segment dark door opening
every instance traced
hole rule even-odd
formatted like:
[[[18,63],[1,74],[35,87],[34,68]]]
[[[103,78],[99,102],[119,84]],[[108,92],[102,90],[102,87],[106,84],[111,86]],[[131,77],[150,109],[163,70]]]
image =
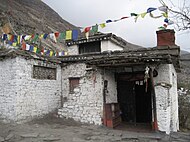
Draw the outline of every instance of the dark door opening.
[[[118,100],[119,106],[120,104],[121,117],[123,122],[132,123],[136,124],[137,123],[146,123],[151,124],[152,120],[152,111],[151,98],[150,83],[143,80],[143,75],[142,73],[142,78],[140,77],[136,78],[134,75],[133,78],[123,77],[119,77],[117,81]]]

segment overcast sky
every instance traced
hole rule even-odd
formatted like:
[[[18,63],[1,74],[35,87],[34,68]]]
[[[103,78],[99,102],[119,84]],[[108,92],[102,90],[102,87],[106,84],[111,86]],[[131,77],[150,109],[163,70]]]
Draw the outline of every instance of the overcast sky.
[[[152,7],[158,8],[161,5],[158,0],[42,0],[57,12],[62,18],[76,26],[83,27],[91,26],[97,24],[103,23],[107,20],[112,19],[110,20],[118,19],[124,16],[130,16],[130,13],[135,13],[139,14],[145,12],[146,12],[147,8]],[[143,19],[139,17],[135,24],[134,18],[129,18],[118,22],[107,24],[107,26],[101,31],[105,33],[109,33],[110,32],[117,35],[121,37],[127,41],[141,46],[148,47],[152,47],[156,46],[156,32],[159,27],[163,25],[164,18],[154,19],[148,15]],[[176,32],[176,44],[182,47],[182,49],[190,52],[190,32],[186,31],[187,32]],[[173,3],[177,5],[181,0],[172,0]],[[153,13],[156,15],[161,13],[158,10]],[[172,30],[173,26],[170,26],[168,28]],[[174,7],[171,4],[170,7]]]

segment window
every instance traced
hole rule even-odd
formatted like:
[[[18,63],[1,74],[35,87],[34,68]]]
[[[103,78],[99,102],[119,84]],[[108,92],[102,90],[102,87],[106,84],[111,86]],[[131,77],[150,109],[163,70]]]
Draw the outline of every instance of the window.
[[[52,68],[39,66],[34,65],[33,68],[33,78],[38,79],[43,79],[52,80],[56,80],[56,68]]]
[[[101,52],[101,42],[99,41],[96,41],[92,42],[79,44],[79,54],[88,53],[97,52]]]
[[[74,93],[74,89],[79,86],[79,82],[80,78],[69,78],[69,89],[70,93]]]

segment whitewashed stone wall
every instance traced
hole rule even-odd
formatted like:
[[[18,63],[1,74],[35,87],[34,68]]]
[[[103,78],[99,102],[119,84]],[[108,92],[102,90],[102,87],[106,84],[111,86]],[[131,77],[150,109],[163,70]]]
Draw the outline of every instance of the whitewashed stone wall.
[[[65,101],[62,108],[60,109],[59,109],[58,113],[61,117],[72,118],[77,121],[79,121],[85,123],[97,124],[98,125],[102,124],[103,108],[103,82],[101,72],[100,70],[87,71],[86,69],[86,65],[84,64],[73,64],[62,68],[62,80],[63,96]],[[74,93],[70,93],[69,90],[69,78],[73,78],[71,77],[76,77],[80,78],[79,86],[78,87],[74,89]]]
[[[156,97],[157,116],[158,123],[158,127],[160,131],[163,131],[167,133],[168,135],[170,132],[171,131],[175,131],[179,130],[178,113],[178,105],[177,86],[177,78],[175,70],[172,64],[162,64],[157,68],[158,74],[158,76],[154,78]]]
[[[106,95],[106,103],[117,103],[117,82],[115,80],[115,73],[110,70],[111,71],[106,70],[105,72],[104,79],[108,81],[108,83]]]
[[[0,61],[0,119],[4,121],[9,120],[14,120],[16,115],[15,111],[15,107],[16,91],[15,92],[16,86],[16,70],[15,72],[16,64],[16,58],[10,59],[11,58]]]
[[[5,82],[1,83],[0,88],[4,88],[0,95],[0,101],[1,99],[0,106],[1,106],[0,110],[2,113],[1,118],[7,121],[7,122],[11,121],[18,122],[25,122],[30,120],[38,116],[43,116],[43,115],[56,110],[60,106],[61,84],[61,66],[48,63],[48,65],[42,61],[32,60],[27,60],[21,57],[17,57],[13,59],[9,59],[0,62],[1,66],[0,65],[1,71],[1,80],[6,80]],[[57,67],[57,80],[41,80],[32,78],[33,65],[52,66]]]

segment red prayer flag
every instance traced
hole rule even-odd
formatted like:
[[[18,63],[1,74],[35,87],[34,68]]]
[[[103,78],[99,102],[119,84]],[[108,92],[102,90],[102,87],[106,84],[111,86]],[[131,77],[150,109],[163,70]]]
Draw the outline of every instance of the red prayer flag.
[[[84,30],[85,33],[89,32],[91,28],[92,27],[86,27]]]
[[[26,43],[24,41],[22,44],[22,50],[26,50]]]
[[[60,37],[59,36],[59,32],[56,32],[55,35],[56,38]]]
[[[127,17],[123,17],[120,19],[125,19],[130,17],[125,16]]]

